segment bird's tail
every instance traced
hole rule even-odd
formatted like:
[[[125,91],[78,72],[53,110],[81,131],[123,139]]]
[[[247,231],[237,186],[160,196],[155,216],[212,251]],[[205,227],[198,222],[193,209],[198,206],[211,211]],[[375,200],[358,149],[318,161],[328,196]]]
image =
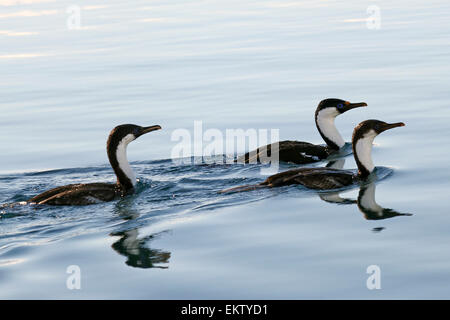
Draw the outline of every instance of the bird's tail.
[[[246,185],[235,187],[232,188],[219,191],[218,193],[231,193],[238,192],[249,191],[267,187],[266,185],[258,184],[254,185]]]

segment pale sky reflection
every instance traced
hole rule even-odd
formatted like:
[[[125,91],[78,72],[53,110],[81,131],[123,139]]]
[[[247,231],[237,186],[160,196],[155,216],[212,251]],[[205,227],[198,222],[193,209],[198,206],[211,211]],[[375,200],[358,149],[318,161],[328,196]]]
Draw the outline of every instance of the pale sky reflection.
[[[0,14],[0,18],[6,18],[25,17],[33,17],[50,15],[54,15],[58,13],[58,10],[44,10],[40,11],[22,10],[24,11],[12,12],[13,13]]]
[[[46,3],[50,2],[54,2],[56,0],[0,0],[0,6],[13,6],[31,4]]]
[[[18,36],[27,36],[40,34],[37,32],[21,32],[6,30],[0,30],[0,35],[13,36],[11,37]]]

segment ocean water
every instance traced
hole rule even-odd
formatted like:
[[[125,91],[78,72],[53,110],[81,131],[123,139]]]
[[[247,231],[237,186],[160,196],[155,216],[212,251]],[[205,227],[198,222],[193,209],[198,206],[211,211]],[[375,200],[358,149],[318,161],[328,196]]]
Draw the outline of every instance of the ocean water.
[[[221,1],[106,1],[0,0],[0,205],[0,298],[5,299],[191,299],[249,298],[260,299],[397,299],[406,298],[441,299],[450,297],[450,217],[449,206],[450,94],[448,88],[450,77],[450,5],[448,1],[285,1]],[[194,136],[194,124],[202,121],[203,130],[216,129],[223,133],[228,129],[279,129],[279,138],[323,143],[313,123],[314,110],[320,100],[330,97],[368,103],[368,107],[353,110],[337,118],[337,127],[348,142],[355,125],[368,118],[407,123],[405,127],[385,132],[376,138],[373,153],[378,179],[336,192],[316,192],[295,186],[230,194],[218,194],[221,189],[264,181],[260,165],[200,164],[195,161],[181,163],[170,159],[178,142],[171,136],[180,128],[192,133],[192,144],[202,139]],[[56,186],[77,182],[112,182],[115,178],[106,158],[105,143],[110,130],[120,123],[163,126],[163,130],[150,133],[129,145],[128,156],[139,179],[136,194],[113,202],[83,207],[9,206]],[[368,289],[372,265],[378,270],[380,289]],[[344,168],[357,168],[352,155],[344,157]],[[76,274],[80,276],[80,289],[71,289],[70,280]],[[297,166],[283,163],[279,171]],[[366,209],[376,205],[380,214]]]

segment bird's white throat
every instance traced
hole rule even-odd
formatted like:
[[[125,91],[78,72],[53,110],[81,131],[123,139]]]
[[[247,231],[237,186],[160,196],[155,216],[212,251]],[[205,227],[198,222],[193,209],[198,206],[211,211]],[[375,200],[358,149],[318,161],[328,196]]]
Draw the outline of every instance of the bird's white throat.
[[[370,131],[366,133],[363,137],[357,140],[355,150],[355,155],[359,160],[360,162],[368,171],[370,173],[374,170],[374,166],[371,155],[373,142],[377,134],[374,130],[370,130]]]
[[[335,125],[335,118],[341,113],[335,108],[326,108],[318,112],[317,119],[317,124],[321,131],[323,135],[324,135],[330,140],[336,144],[341,149],[345,144],[344,140],[338,131]]]
[[[129,134],[123,138],[118,145],[116,152],[117,161],[120,168],[129,179],[133,185],[134,187],[136,183],[136,177],[133,170],[131,168],[127,159],[127,147],[130,142],[134,140],[135,140],[135,136],[133,134]]]

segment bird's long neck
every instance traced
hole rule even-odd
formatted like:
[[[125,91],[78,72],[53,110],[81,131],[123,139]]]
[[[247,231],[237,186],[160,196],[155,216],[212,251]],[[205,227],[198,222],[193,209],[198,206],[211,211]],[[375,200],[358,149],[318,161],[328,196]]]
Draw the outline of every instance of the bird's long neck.
[[[375,167],[374,166],[371,154],[372,150],[373,141],[377,134],[372,130],[363,136],[358,138],[353,141],[353,149],[354,157],[358,167],[358,175],[364,178],[370,175],[373,171]]]
[[[107,150],[109,160],[112,167],[116,175],[118,180],[118,184],[126,191],[133,189],[136,183],[136,178],[134,173],[128,162],[127,157],[127,149],[128,143],[132,141],[133,139],[131,135],[129,135],[119,141],[108,141]]]
[[[327,108],[316,112],[315,123],[316,121],[316,126],[319,132],[324,140],[330,148],[334,150],[338,150],[344,146],[345,142],[344,140],[338,131],[335,125],[335,119],[339,112],[333,108]]]

